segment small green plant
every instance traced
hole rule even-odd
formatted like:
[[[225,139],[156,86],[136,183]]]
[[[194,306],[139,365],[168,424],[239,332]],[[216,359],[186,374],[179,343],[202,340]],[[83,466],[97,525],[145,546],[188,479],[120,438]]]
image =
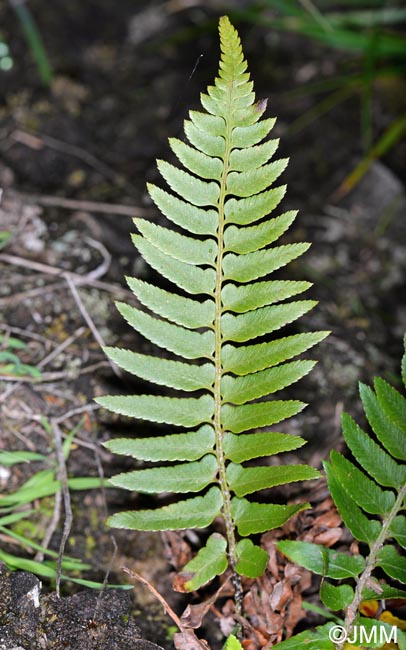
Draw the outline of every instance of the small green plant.
[[[36,367],[30,364],[26,364],[21,362],[18,352],[26,349],[26,344],[18,338],[0,334],[0,380],[2,375],[5,376],[22,377],[27,376],[39,379],[41,376],[41,371]]]
[[[320,473],[308,465],[246,466],[245,462],[300,448],[305,442],[300,436],[261,430],[298,414],[306,405],[300,401],[268,398],[308,374],[315,361],[290,360],[325,338],[328,332],[308,332],[275,339],[275,332],[309,311],[316,303],[310,300],[283,301],[307,290],[311,283],[299,281],[261,280],[303,254],[309,247],[308,242],[272,246],[294,221],[297,212],[287,212],[270,220],[265,218],[282,201],[286,186],[270,187],[286,167],[287,159],[269,161],[277,149],[278,140],[265,140],[276,120],[262,118],[268,102],[256,101],[238,35],[227,17],[220,19],[221,58],[219,76],[201,99],[204,112],[192,111],[184,126],[188,143],[172,138],[169,144],[184,169],[158,160],[158,169],[174,194],[149,184],[150,197],[165,216],[189,235],[135,218],[139,233],[132,238],[139,252],[152,268],[193,299],[132,277],[126,280],[140,303],[154,314],[117,302],[118,310],[130,325],[151,342],[182,359],[200,361],[196,364],[109,347],[104,350],[111,360],[137,377],[177,390],[199,394],[194,397],[167,397],[156,395],[105,396],[96,401],[114,413],[182,428],[163,436],[114,439],[104,444],[112,451],[159,465],[120,474],[110,479],[113,485],[143,493],[200,494],[153,509],[115,513],[108,521],[113,527],[143,530],[206,528],[217,518],[222,520],[224,534],[216,531],[183,571],[184,590],[193,591],[231,568],[239,612],[242,598],[240,576],[256,577],[262,575],[269,557],[249,536],[281,526],[291,516],[309,506],[306,502],[286,505],[247,500],[246,496],[280,484],[317,478]]]
[[[0,230],[0,250],[5,247],[7,243],[11,240],[12,236],[12,231]],[[0,190],[0,201],[2,194],[2,190]],[[0,54],[1,52],[1,47],[0,48]],[[1,46],[1,42],[0,45]]]
[[[367,433],[345,412],[342,419],[343,436],[356,462],[349,460],[333,449],[329,462],[324,463],[329,489],[344,523],[352,534],[369,551],[351,555],[328,549],[320,545],[288,540],[280,541],[278,547],[289,559],[322,576],[320,598],[324,606],[332,612],[345,611],[345,619],[336,621],[341,625],[335,637],[331,630],[338,627],[330,622],[313,633],[304,632],[277,646],[282,649],[308,650],[310,646],[328,650],[345,648],[345,639],[361,639],[361,628],[376,642],[368,647],[382,647],[380,640],[394,634],[390,621],[365,618],[360,611],[361,604],[367,601],[406,598],[406,590],[398,587],[398,583],[406,584],[406,558],[399,553],[398,548],[406,548],[406,398],[384,380],[376,377],[373,389],[360,383],[360,396],[366,416],[374,435]],[[406,633],[399,630],[395,631],[399,648],[406,648]],[[402,379],[406,387],[406,340],[405,336],[405,354],[402,360]]]
[[[53,466],[35,472],[27,481],[16,490],[7,494],[0,494],[0,534],[16,545],[21,549],[19,554],[8,552],[0,547],[0,561],[4,561],[9,569],[29,571],[41,577],[55,579],[57,575],[57,563],[58,553],[40,544],[41,526],[38,521],[41,512],[49,520],[46,502],[47,497],[53,500],[57,492],[61,490],[61,481],[55,477],[58,468]],[[101,584],[97,582],[82,579],[76,576],[81,572],[91,569],[91,565],[85,563],[79,559],[65,555],[62,559],[62,579],[72,581],[89,587],[100,588]],[[0,450],[0,467],[4,473],[8,468],[20,463],[27,463],[38,461],[49,463],[49,456],[29,451],[12,451]],[[97,477],[77,477],[68,479],[68,486],[70,490],[87,490],[101,487],[101,479]],[[74,427],[63,444],[63,451],[66,460],[69,455],[73,438],[78,429]],[[28,550],[38,552],[46,558],[41,562],[22,555]],[[47,420],[43,419],[44,428],[48,427]],[[27,536],[26,529],[31,531],[31,535]],[[74,572],[73,576],[66,572]],[[38,502],[34,508],[33,502]]]
[[[241,644],[237,638],[233,635],[230,635],[227,639],[227,640],[224,646],[224,650],[243,650],[243,648]]]

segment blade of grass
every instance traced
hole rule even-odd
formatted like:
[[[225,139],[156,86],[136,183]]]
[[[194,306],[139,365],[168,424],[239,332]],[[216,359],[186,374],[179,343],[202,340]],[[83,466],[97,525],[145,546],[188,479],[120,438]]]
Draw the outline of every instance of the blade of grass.
[[[406,129],[406,114],[401,116],[396,120],[392,122],[368,153],[344,180],[334,193],[332,197],[332,201],[339,201],[351,191],[363,177],[375,160],[383,156],[405,135]]]
[[[24,0],[9,0],[9,4],[13,9],[18,17],[23,31],[32,53],[36,63],[42,82],[47,85],[51,84],[53,77],[53,73],[43,42],[42,38],[30,10],[26,5]]]

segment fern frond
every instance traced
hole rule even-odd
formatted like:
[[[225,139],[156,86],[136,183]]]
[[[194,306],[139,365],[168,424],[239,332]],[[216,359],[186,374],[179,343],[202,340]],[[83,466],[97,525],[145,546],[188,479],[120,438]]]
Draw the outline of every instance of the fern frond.
[[[344,412],[342,419],[343,436],[359,466],[336,451],[331,452],[330,461],[324,463],[329,489],[344,523],[355,539],[368,545],[369,551],[365,558],[362,554],[350,555],[336,552],[321,546],[298,541],[280,541],[277,548],[293,561],[323,576],[320,597],[324,605],[333,611],[345,610],[343,629],[348,637],[355,625],[369,626],[372,620],[360,618],[359,612],[362,601],[392,598],[405,598],[406,591],[386,584],[374,577],[374,572],[377,567],[390,579],[406,585],[406,560],[396,546],[406,548],[406,504],[406,464],[402,461],[406,460],[406,398],[384,380],[376,378],[374,382],[375,391],[360,383],[360,394],[362,403],[373,434],[369,434],[359,427],[351,417]],[[327,578],[338,580],[352,578],[356,584],[355,590],[350,584],[336,584],[328,582]],[[330,639],[331,649],[345,647],[343,641],[334,645]],[[299,643],[299,637],[295,637],[298,650],[309,647]],[[283,642],[279,647],[287,650],[290,644]],[[403,645],[406,640],[406,636],[399,631]],[[402,372],[403,381],[406,387],[406,375]],[[403,372],[406,355],[402,360]]]
[[[317,478],[319,472],[305,465],[251,468],[241,465],[245,461],[299,448],[305,442],[297,436],[266,431],[250,432],[280,422],[297,414],[306,405],[296,400],[268,399],[309,373],[315,362],[291,360],[323,339],[328,332],[305,333],[263,342],[256,340],[291,324],[317,304],[311,300],[284,301],[304,292],[311,286],[308,282],[269,279],[270,275],[307,251],[309,243],[279,244],[278,240],[295,221],[295,210],[264,220],[282,201],[287,186],[270,187],[284,171],[288,159],[272,159],[278,147],[278,139],[266,139],[275,123],[275,118],[261,119],[266,109],[266,101],[256,102],[238,34],[225,16],[220,21],[221,58],[219,76],[201,97],[202,111],[191,110],[184,126],[186,142],[172,137],[169,144],[179,164],[158,161],[158,169],[167,189],[148,184],[150,198],[169,221],[179,227],[179,231],[141,219],[134,220],[138,232],[132,237],[137,250],[150,266],[173,285],[171,291],[133,277],[126,280],[143,308],[116,303],[124,319],[146,339],[178,357],[165,359],[120,348],[105,348],[106,355],[123,369],[144,380],[187,393],[200,391],[199,397],[163,397],[154,395],[106,396],[97,401],[114,412],[139,419],[178,426],[189,430],[148,438],[110,440],[106,445],[112,451],[158,464],[154,467],[127,472],[111,479],[114,485],[138,492],[203,493],[199,496],[156,509],[115,514],[109,521],[112,526],[149,530],[207,526],[220,514],[223,520],[226,538],[215,534],[185,568],[187,589],[196,589],[231,565],[233,573],[256,577],[263,572],[267,559],[266,553],[244,537],[282,525],[289,517],[309,505],[256,504],[244,496],[280,484]]]

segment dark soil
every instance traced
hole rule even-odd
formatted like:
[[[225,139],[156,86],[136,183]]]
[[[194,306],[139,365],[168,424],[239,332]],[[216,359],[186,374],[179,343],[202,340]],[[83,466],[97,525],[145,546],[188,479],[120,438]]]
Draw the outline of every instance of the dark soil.
[[[212,82],[218,68],[217,19],[228,8],[248,6],[249,2],[167,2],[91,0],[47,3],[31,0],[30,5],[44,39],[55,74],[51,88],[43,86],[10,4],[0,2],[1,37],[11,45],[14,69],[0,74],[0,185],[4,190],[0,213],[0,231],[12,232],[12,238],[0,252],[0,333],[16,337],[28,344],[20,359],[43,370],[41,382],[0,377],[0,449],[40,451],[56,466],[56,443],[44,421],[58,423],[64,436],[78,426],[68,464],[69,476],[111,476],[133,465],[99,446],[112,436],[134,431],[134,426],[97,409],[92,398],[101,394],[139,391],[141,385],[126,375],[113,373],[100,348],[101,338],[109,345],[148,350],[148,344],[123,325],[112,304],[117,299],[133,300],[125,288],[124,274],[146,277],[148,270],[131,245],[131,212],[158,218],[147,196],[144,183],[157,178],[155,158],[170,158],[167,136],[180,136],[188,108],[198,108],[199,92]],[[320,364],[294,391],[294,396],[311,404],[304,413],[291,420],[289,430],[308,438],[306,460],[318,465],[332,447],[341,447],[340,414],[344,408],[361,421],[356,382],[370,382],[377,373],[396,383],[406,319],[405,191],[400,178],[404,163],[404,143],[373,164],[358,186],[338,203],[330,196],[363,155],[358,95],[354,95],[301,128],[299,121],[324,95],[297,92],[307,83],[339,75],[354,65],[353,57],[324,49],[300,37],[241,22],[238,26],[258,96],[269,97],[269,113],[279,116],[274,137],[281,137],[280,154],[292,157],[285,179],[290,185],[283,207],[302,209],[288,241],[310,241],[314,244],[303,260],[289,266],[288,277],[314,281],[310,296],[321,303],[300,325],[304,329],[328,329],[333,332],[314,354]],[[45,580],[39,604],[23,631],[18,625],[20,602],[14,592],[1,604],[0,648],[89,648],[153,650],[154,644],[170,649],[170,621],[145,588],[135,584],[135,600],[131,606],[127,592],[109,590],[98,600],[98,591],[78,592],[74,583],[62,583],[63,598],[58,600]],[[146,497],[130,495],[122,491],[99,489],[72,493],[74,520],[66,551],[93,565],[82,577],[102,582],[110,567],[109,583],[128,583],[123,565],[145,576],[180,614],[187,603],[172,591],[167,547],[158,535],[114,530],[117,553],[105,520],[107,513],[146,505]],[[393,85],[374,88],[373,132],[380,133],[404,107],[404,96],[394,80]],[[19,464],[0,473],[0,492],[12,492],[44,464]],[[36,540],[41,542],[50,523],[38,501],[34,520]],[[213,648],[220,648],[223,636],[214,615],[206,633]],[[19,547],[3,534],[0,543],[9,553],[35,555],[33,550]],[[75,296],[63,272],[87,276]],[[61,540],[62,516],[49,546],[57,551]],[[122,206],[102,212],[88,201]],[[15,578],[5,575],[4,595]],[[60,199],[78,201],[63,208]],[[91,624],[96,603],[99,617]],[[151,643],[140,640],[140,628]],[[40,644],[41,633],[49,645]]]
[[[96,591],[80,592],[67,598],[58,598],[54,593],[47,596],[41,596],[41,582],[30,573],[23,572],[9,573],[4,564],[0,564],[0,648],[6,650],[17,646],[33,650],[41,650],[45,648],[60,650],[64,648],[71,650],[103,650],[107,648],[114,650],[163,650],[160,647],[141,638],[141,632],[130,617],[131,611],[131,599],[126,591],[114,590],[106,590],[99,595]]]

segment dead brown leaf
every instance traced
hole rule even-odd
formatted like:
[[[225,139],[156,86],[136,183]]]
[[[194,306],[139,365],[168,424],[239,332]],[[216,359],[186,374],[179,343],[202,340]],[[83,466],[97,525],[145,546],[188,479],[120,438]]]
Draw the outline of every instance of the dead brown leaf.
[[[195,634],[192,629],[188,629],[181,632],[174,634],[174,643],[176,650],[210,650],[210,647],[206,641],[198,638]]]
[[[222,593],[224,588],[228,584],[226,582],[209,598],[203,602],[195,605],[188,605],[182,615],[180,620],[181,620],[182,627],[197,629],[202,625],[202,621],[204,617]]]

